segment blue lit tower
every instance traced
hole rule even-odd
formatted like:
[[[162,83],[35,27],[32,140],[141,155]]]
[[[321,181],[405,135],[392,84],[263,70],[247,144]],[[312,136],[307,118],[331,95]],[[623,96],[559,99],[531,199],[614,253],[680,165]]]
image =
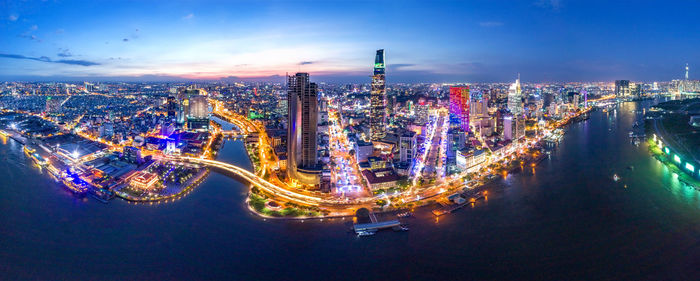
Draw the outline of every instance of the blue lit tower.
[[[386,98],[385,63],[384,49],[381,49],[376,51],[374,70],[372,78],[370,102],[371,100],[370,111],[370,136],[371,140],[381,140],[386,134],[386,108],[387,100]]]

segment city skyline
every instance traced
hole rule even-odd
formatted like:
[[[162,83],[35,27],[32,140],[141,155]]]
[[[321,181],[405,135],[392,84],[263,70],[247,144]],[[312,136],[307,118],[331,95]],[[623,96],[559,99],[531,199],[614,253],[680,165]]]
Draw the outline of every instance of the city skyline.
[[[116,2],[85,3],[71,2],[3,2],[0,17],[0,39],[8,44],[0,45],[0,80],[188,81],[203,80],[258,81],[284,81],[285,73],[310,72],[316,81],[366,83],[372,65],[367,63],[375,49],[387,49],[386,70],[391,77],[386,83],[411,82],[510,82],[516,73],[523,73],[523,81],[544,82],[571,81],[611,81],[622,79],[641,81],[665,81],[683,78],[686,62],[691,66],[690,79],[695,78],[691,67],[698,64],[700,57],[692,48],[697,42],[698,26],[692,23],[692,10],[698,3],[680,2],[675,5],[609,3],[602,1],[582,2],[549,0],[500,3],[482,2],[466,3],[444,2],[426,7],[417,2],[354,2],[343,5],[306,0],[308,12],[288,13],[294,2],[257,3],[253,2],[226,3],[210,2],[206,5],[185,2],[157,3],[158,13],[150,13],[153,5]]]

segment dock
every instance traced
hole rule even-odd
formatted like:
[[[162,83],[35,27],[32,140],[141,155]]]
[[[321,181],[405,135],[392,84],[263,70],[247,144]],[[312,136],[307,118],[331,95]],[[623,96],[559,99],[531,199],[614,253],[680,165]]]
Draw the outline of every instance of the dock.
[[[474,204],[478,200],[485,198],[485,197],[481,191],[478,192],[472,189],[473,190],[468,190],[460,194],[460,196],[469,197],[475,195],[464,202],[456,203],[449,203],[450,201],[447,203],[443,202],[439,202],[440,207],[432,211],[433,214],[438,217],[446,214],[451,213],[462,208],[466,205],[470,204]]]
[[[379,230],[389,228],[400,227],[401,225],[399,221],[400,220],[390,220],[388,221],[376,222],[361,224],[356,224],[353,226],[353,230],[358,234],[362,232],[375,232]]]
[[[463,207],[471,202],[467,203],[449,205],[446,205],[432,211],[433,214],[438,217],[455,211]]]

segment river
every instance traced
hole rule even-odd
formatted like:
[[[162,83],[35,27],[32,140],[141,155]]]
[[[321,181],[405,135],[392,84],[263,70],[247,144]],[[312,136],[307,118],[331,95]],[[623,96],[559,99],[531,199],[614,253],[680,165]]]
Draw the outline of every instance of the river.
[[[339,219],[320,221],[272,221],[253,216],[244,205],[247,186],[222,174],[214,173],[185,198],[171,203],[137,205],[116,199],[105,205],[91,198],[77,199],[51,181],[26,159],[19,144],[9,139],[0,144],[0,158],[4,162],[0,175],[0,279],[101,280],[223,279],[238,280],[350,280],[529,279],[661,279],[692,280],[700,274],[700,193],[679,183],[665,167],[650,156],[645,147],[631,145],[627,133],[636,119],[632,110],[642,109],[639,103],[625,103],[612,112],[595,111],[587,121],[570,125],[562,141],[552,155],[533,170],[511,175],[488,184],[488,200],[436,219],[425,210],[408,220],[411,230],[404,233],[380,232],[371,237],[359,238],[347,232],[347,221]],[[241,141],[228,141],[219,154],[220,160],[251,168]],[[611,179],[615,172],[622,178],[618,183]]]

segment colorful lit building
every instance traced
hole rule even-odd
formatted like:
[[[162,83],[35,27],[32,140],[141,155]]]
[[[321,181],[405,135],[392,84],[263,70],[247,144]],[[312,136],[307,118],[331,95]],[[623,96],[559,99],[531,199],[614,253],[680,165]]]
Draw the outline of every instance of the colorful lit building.
[[[151,190],[157,184],[158,180],[158,175],[154,173],[151,173],[143,171],[138,173],[133,177],[132,177],[130,181],[130,185],[136,189],[141,190]]]
[[[468,86],[461,86],[459,87],[450,87],[450,97],[449,110],[450,116],[454,122],[459,124],[460,128],[467,133],[469,130],[470,106],[470,95]]]

